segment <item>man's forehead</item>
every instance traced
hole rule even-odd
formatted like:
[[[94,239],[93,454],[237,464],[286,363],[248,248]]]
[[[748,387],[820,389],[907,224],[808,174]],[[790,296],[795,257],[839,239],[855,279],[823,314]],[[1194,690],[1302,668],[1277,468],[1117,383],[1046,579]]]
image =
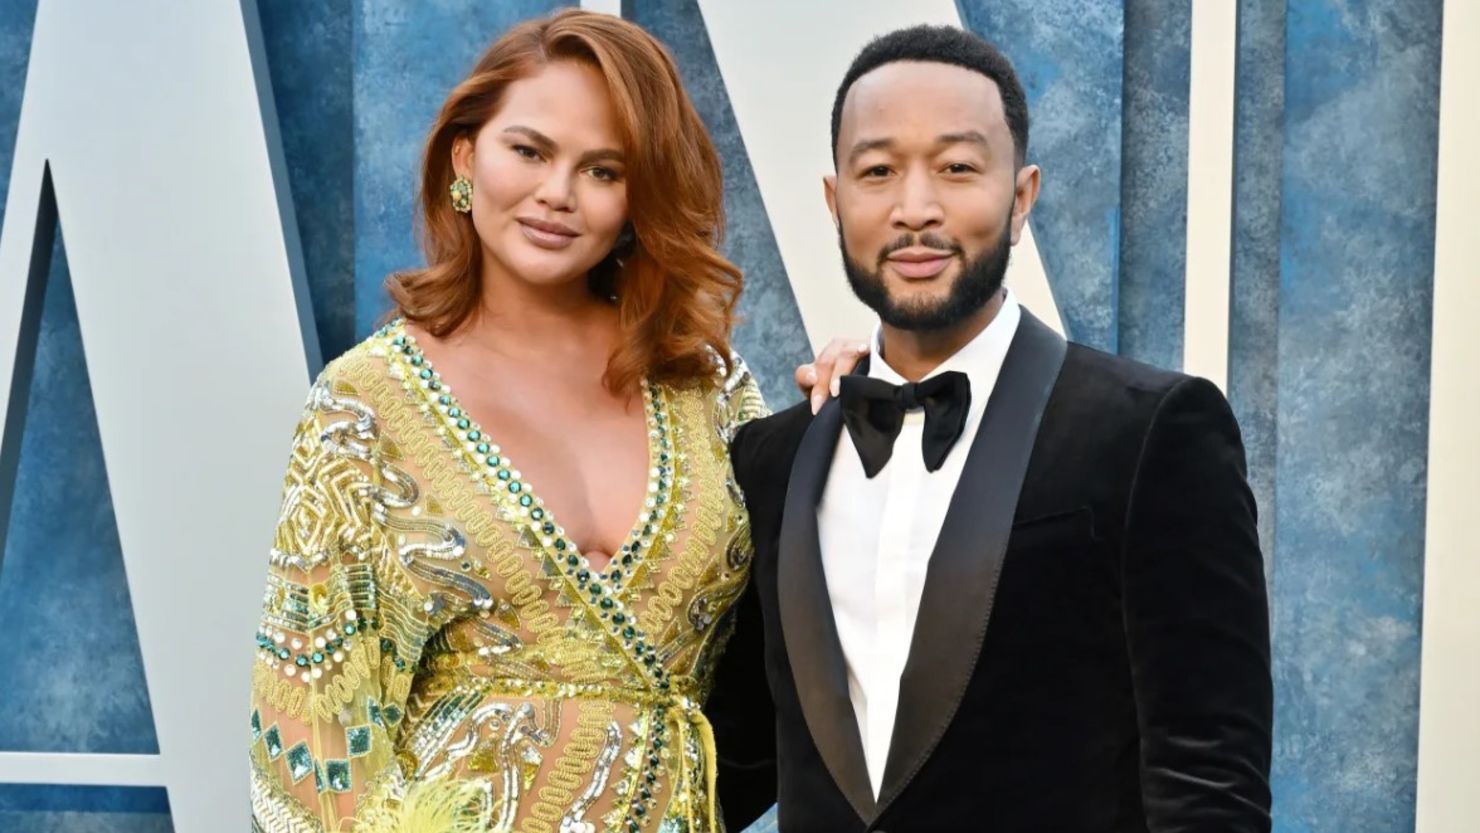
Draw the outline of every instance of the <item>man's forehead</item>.
[[[1000,92],[995,81],[980,72],[953,64],[919,61],[899,61],[882,65],[859,77],[847,92],[842,109],[841,130],[845,133],[862,125],[903,118],[915,120],[928,119],[934,128],[936,122],[970,123],[973,128],[1007,129]]]

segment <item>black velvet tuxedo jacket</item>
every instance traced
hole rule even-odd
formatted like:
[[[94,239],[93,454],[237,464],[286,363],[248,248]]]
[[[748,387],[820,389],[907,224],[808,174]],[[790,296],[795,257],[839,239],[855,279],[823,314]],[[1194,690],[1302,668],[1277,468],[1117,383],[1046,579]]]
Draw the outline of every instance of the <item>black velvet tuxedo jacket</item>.
[[[779,797],[781,833],[988,831],[993,833],[1268,832],[1272,699],[1265,578],[1239,430],[1223,395],[1207,381],[1151,368],[1066,342],[1025,311],[975,438],[958,485],[931,557],[879,797],[871,791],[820,556],[816,511],[843,423],[836,399],[813,417],[806,403],[744,426],[732,443],[733,468],[749,509],[755,548],[751,588],[735,610],[737,627],[708,706],[720,749],[720,795],[732,833]]]

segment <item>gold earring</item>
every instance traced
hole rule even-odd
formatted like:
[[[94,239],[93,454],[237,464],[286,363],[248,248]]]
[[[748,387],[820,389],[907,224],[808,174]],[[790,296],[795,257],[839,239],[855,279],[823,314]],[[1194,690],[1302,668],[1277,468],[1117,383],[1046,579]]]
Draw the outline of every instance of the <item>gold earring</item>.
[[[449,190],[453,207],[455,211],[466,214],[471,212],[472,182],[465,176],[459,175],[450,186]]]

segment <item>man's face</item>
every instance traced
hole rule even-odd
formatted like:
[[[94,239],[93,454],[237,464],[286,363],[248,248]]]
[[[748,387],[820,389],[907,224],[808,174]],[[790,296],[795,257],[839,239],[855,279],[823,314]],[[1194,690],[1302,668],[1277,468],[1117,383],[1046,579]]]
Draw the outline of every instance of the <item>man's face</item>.
[[[953,65],[929,62],[895,62],[878,68],[857,79],[845,98],[839,129],[836,176],[825,178],[826,197],[838,228],[845,266],[853,291],[889,325],[906,330],[944,329],[957,324],[981,308],[1001,286],[1010,247],[1016,243],[1037,192],[1038,172],[1034,165],[1018,169],[1013,142],[996,83],[980,73]]]

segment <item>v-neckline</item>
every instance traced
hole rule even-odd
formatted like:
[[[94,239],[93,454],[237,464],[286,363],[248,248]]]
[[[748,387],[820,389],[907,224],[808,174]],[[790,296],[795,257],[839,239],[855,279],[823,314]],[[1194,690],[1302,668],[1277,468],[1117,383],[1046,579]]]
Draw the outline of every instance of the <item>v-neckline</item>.
[[[497,507],[509,514],[508,520],[529,534],[525,542],[542,551],[577,588],[589,592],[593,604],[605,605],[601,597],[620,598],[632,584],[627,580],[638,572],[674,509],[674,456],[668,407],[659,388],[646,380],[641,383],[645,413],[649,474],[642,506],[622,545],[598,571],[557,522],[555,513],[523,478],[511,459],[469,413],[406,328],[400,318],[387,327],[392,356],[411,380],[417,382],[426,404],[460,448],[459,459],[473,476],[489,485],[488,494]]]

